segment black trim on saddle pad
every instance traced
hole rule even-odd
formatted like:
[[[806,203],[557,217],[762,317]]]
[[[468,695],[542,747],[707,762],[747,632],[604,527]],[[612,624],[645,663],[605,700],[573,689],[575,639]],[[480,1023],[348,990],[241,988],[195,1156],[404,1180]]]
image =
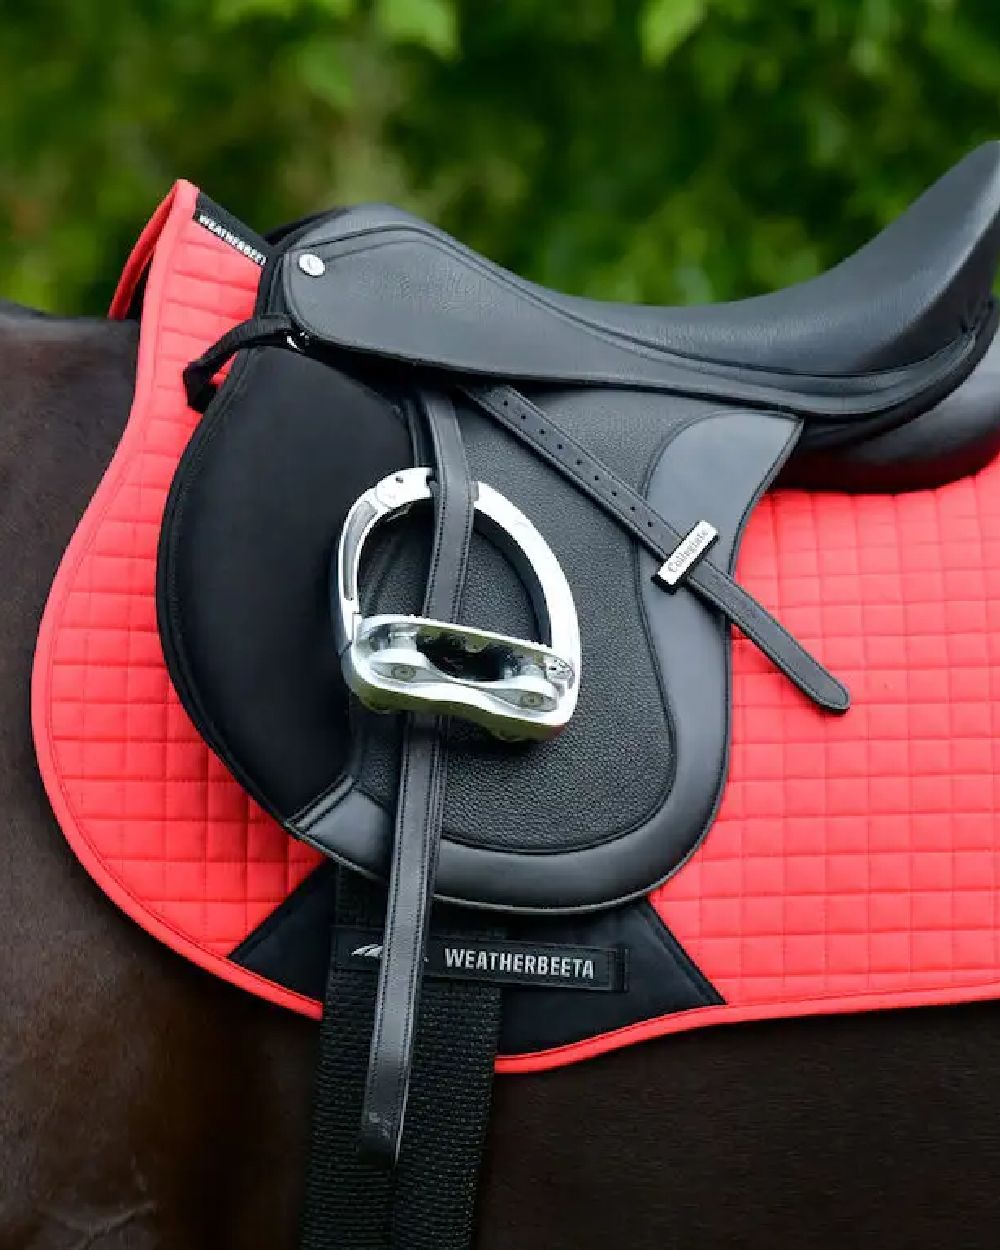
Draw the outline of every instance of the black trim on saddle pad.
[[[314,870],[261,924],[230,952],[229,958],[235,963],[317,1003],[322,1001],[330,959],[330,945],[335,919],[335,880],[338,867],[329,860]]]
[[[249,228],[235,216],[202,192],[198,196],[192,217],[201,227],[262,268],[273,254],[273,250],[267,240]]]
[[[499,1052],[510,1057],[568,1045],[665,1015],[718,1004],[724,1000],[688,956],[646,899],[616,910],[583,916],[543,917],[508,917],[507,937],[520,942],[575,947],[596,947],[621,952],[628,977],[619,993],[509,987],[505,988]],[[311,999],[322,1001],[330,954],[330,939],[336,922],[334,894],[336,867],[328,863],[318,868],[229,956],[234,962]]]

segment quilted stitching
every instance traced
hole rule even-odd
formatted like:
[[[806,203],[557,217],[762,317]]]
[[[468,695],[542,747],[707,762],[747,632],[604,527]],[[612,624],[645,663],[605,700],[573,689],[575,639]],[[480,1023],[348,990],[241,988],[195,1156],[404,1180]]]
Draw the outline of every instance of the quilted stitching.
[[[316,853],[288,836],[248,798],[203,743],[179,703],[167,676],[156,628],[154,591],[156,552],[162,510],[177,462],[199,417],[185,406],[181,369],[236,322],[251,314],[260,272],[257,266],[194,223],[188,210],[172,250],[160,296],[148,402],[138,396],[123,446],[75,539],[76,565],[60,572],[57,601],[49,604],[51,631],[47,659],[47,733],[58,786],[76,832],[137,907],[210,953],[227,954],[255,929],[319,861]]]
[[[936,491],[900,496],[855,497],[788,492],[766,497],[753,518],[740,560],[739,577],[847,682],[853,693],[853,708],[843,719],[819,715],[740,638],[735,642],[733,749],[729,782],[718,818],[698,855],[653,897],[660,915],[728,1001],[736,1006],[884,992],[954,989],[997,981],[1000,962],[997,883],[1000,876],[1000,751],[997,740],[1000,665],[1000,466],[993,465],[976,477]]]

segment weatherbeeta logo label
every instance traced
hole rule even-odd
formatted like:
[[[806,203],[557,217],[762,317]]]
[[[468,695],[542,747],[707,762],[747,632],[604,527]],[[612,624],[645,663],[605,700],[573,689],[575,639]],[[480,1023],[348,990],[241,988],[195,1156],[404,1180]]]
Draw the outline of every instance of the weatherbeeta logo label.
[[[194,212],[194,221],[262,268],[267,260],[267,254],[243,235],[246,230],[237,219],[204,196],[200,194]]]
[[[424,971],[429,977],[458,979],[495,984],[612,992],[625,990],[625,953],[622,949],[553,945],[493,939],[475,939],[432,937],[429,942]],[[383,951],[380,935],[362,930],[338,928],[335,932],[335,953],[338,966],[378,971]]]
[[[263,253],[218,222],[207,214],[203,212],[198,214],[197,219],[198,223],[260,266],[264,265],[266,259]]]

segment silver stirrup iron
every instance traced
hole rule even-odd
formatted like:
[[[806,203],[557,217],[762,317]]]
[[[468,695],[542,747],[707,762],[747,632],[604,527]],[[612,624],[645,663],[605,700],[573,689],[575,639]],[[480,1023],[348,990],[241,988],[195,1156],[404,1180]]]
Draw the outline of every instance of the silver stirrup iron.
[[[434,711],[474,722],[502,739],[546,739],[565,727],[576,707],[581,667],[581,647],[578,621],[571,590],[556,556],[531,522],[506,497],[482,482],[475,483],[475,520],[513,563],[528,588],[539,624],[549,639],[547,644],[468,626],[412,615],[382,614],[365,618],[360,605],[359,569],[364,545],[377,526],[433,499],[430,468],[416,467],[393,473],[369,489],[353,504],[341,531],[337,561],[336,643],[346,683],[366,707],[376,711]]]

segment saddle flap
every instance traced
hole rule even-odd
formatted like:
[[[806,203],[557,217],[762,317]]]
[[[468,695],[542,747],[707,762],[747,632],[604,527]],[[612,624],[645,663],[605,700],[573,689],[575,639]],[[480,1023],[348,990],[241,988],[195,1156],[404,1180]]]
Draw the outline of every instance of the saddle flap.
[[[393,399],[300,354],[267,347],[244,356],[238,385],[227,384],[204,417],[174,480],[160,547],[159,619],[164,650],[182,698],[217,753],[286,828],[342,860],[381,875],[388,859],[399,778],[399,718],[352,712],[338,657],[328,591],[330,563],[349,510],[368,485],[422,458]],[[729,715],[729,631],[717,614],[689,593],[667,593],[652,581],[659,562],[545,463],[470,405],[456,403],[472,474],[511,501],[536,526],[562,566],[575,601],[584,652],[577,713],[556,740],[512,745],[456,723],[451,733],[438,888],[442,896],[495,906],[552,911],[602,905],[646,889],[683,861],[709,825],[724,778]],[[659,395],[593,389],[535,396],[544,409],[651,501],[689,527],[709,510],[721,537],[705,559],[730,569],[754,498],[785,457],[797,424],[787,417],[675,400],[667,413]],[[427,515],[417,510],[374,535],[361,580],[364,615],[418,611],[427,564]],[[475,532],[460,623],[523,638],[542,638],[530,594],[515,566],[488,534]]]

